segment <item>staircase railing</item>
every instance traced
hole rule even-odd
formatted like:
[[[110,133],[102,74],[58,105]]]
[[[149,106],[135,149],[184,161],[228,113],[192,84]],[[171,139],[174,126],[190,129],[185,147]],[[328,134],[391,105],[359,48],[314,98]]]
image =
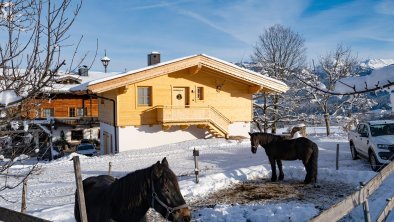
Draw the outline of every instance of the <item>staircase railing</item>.
[[[158,121],[164,123],[162,124],[169,123],[210,123],[219,130],[225,135],[228,134],[228,127],[231,121],[227,118],[215,108],[211,106],[185,106],[187,107],[181,106],[157,106],[157,117]]]

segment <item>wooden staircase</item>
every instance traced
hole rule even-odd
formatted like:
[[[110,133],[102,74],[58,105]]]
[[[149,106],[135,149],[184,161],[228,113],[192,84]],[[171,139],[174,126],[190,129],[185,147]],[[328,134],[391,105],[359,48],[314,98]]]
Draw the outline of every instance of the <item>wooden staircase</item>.
[[[228,129],[230,122],[231,121],[213,107],[212,106],[200,107],[189,106],[185,107],[161,106],[157,106],[157,119],[162,125],[164,130],[168,129],[172,126],[179,126],[183,129],[187,129],[190,125],[195,125],[199,128],[203,128],[207,130],[212,136],[217,137],[223,137],[227,138],[229,134]]]

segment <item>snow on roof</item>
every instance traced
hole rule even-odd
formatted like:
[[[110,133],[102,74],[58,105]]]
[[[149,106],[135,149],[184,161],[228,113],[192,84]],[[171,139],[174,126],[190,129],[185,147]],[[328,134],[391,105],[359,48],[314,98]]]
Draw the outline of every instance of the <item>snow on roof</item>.
[[[209,56],[205,54],[201,54],[201,55],[209,58],[226,64],[235,68],[240,69],[251,74],[255,75],[262,76],[262,75],[258,73],[248,69],[241,67],[229,62],[213,57]],[[281,81],[264,75],[263,77],[270,80],[271,81],[281,84],[286,84]]]
[[[93,81],[89,82],[86,86],[92,85],[103,82],[118,78],[132,74],[140,72],[151,69],[157,67],[162,66],[173,63],[179,61],[180,61],[197,56],[199,55],[191,55],[193,56],[189,56],[176,59],[165,62],[163,62],[153,65],[145,67],[139,69],[133,70],[123,73],[98,79]],[[74,89],[75,88],[71,89],[74,90]],[[84,89],[86,90],[88,88]]]
[[[349,93],[354,92],[354,89],[350,87],[355,87],[355,90],[358,91],[365,90],[366,85],[367,83],[368,88],[375,88],[377,83],[380,87],[390,82],[394,82],[394,64],[385,67],[373,70],[371,74],[370,75],[354,77],[350,77],[342,79],[341,78],[341,82],[337,82],[336,86],[335,87],[335,92],[342,93]]]
[[[6,106],[11,103],[15,102],[22,99],[22,97],[18,96],[15,92],[14,90],[5,90],[0,92],[0,105],[2,105]]]
[[[194,55],[188,56],[164,62],[153,65],[138,69],[129,71],[124,73],[110,76],[91,81],[86,84],[82,84],[78,86],[71,89],[71,91],[79,91],[87,90],[88,86],[96,84],[115,79],[123,77],[129,75],[144,71],[169,64],[184,60],[198,56],[203,56],[207,58],[211,59],[235,68],[241,70],[242,70],[250,74],[255,75],[279,84],[286,86],[286,84],[281,81],[278,80],[270,77],[261,75],[251,70],[246,69],[238,66],[229,62],[213,57],[209,56],[205,54],[196,54]]]
[[[97,79],[105,78],[108,77],[119,74],[119,72],[111,72],[107,73],[94,71],[89,71],[87,76],[82,76],[78,74],[70,73],[62,73],[60,72],[56,79],[59,80],[70,78],[79,80],[80,84],[55,84],[51,86],[53,87],[47,87],[43,90],[49,92],[58,92],[56,93],[75,91],[80,91],[78,90],[74,90],[74,88],[79,89],[82,87],[86,88],[86,84]]]

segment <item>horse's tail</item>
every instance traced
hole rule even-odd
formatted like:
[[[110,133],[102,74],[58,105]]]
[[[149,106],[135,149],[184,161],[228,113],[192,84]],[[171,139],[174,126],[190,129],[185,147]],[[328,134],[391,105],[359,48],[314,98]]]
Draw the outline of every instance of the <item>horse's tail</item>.
[[[312,142],[312,150],[313,148],[312,154],[308,163],[309,166],[311,170],[311,182],[313,182],[315,184],[317,182],[318,166],[318,147],[316,143]]]

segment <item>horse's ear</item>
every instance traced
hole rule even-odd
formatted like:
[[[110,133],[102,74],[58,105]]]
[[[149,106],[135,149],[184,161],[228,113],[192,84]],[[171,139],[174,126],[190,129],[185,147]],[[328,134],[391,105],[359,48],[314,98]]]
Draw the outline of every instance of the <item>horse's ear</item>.
[[[156,165],[155,163],[153,167],[153,171],[154,175],[158,178],[161,177],[161,176],[163,172],[162,165],[161,167],[160,161],[157,161]]]
[[[249,135],[252,136],[252,133],[248,132]]]
[[[167,160],[165,156],[162,161],[162,165],[168,167],[169,167],[168,161]]]

